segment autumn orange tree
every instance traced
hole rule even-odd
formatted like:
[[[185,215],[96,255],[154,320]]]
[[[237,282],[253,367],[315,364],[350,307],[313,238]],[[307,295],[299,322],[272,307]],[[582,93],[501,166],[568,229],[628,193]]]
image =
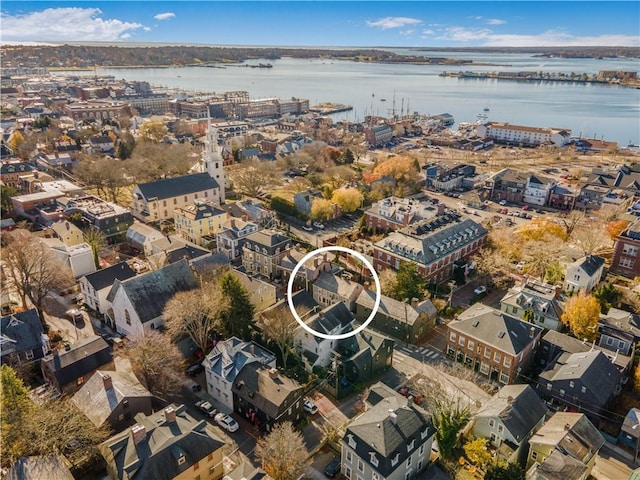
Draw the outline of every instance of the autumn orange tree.
[[[561,317],[562,323],[569,327],[574,336],[579,339],[585,339],[589,341],[595,340],[597,332],[597,328],[600,312],[600,306],[596,298],[592,295],[588,295],[583,292],[573,296],[565,303],[564,311]]]
[[[350,188],[348,189],[339,189],[334,191],[332,198],[332,202],[336,204],[345,212],[352,212],[359,208],[362,204],[363,196],[361,192],[354,188]]]
[[[312,201],[310,217],[315,220],[327,220],[333,217],[334,211],[334,207],[331,201],[324,199],[317,198]]]
[[[618,236],[626,229],[630,222],[626,220],[622,219],[618,219],[611,222],[606,225],[605,230],[608,236],[612,242],[615,242]]]
[[[413,159],[401,156],[392,157],[377,165],[372,172],[374,179],[382,178],[387,176],[392,178],[397,182],[401,182],[415,179],[417,173]]]

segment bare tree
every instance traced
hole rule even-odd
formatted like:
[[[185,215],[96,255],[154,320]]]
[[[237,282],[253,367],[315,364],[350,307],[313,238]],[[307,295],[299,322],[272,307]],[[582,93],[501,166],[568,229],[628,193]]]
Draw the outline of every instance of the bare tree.
[[[275,480],[294,480],[301,476],[309,464],[308,453],[302,436],[299,432],[295,430],[290,422],[284,422],[275,426],[267,437],[259,440],[256,447],[256,454],[265,472]]]
[[[145,336],[126,348],[124,353],[130,360],[134,373],[143,385],[152,393],[158,396],[165,395],[179,391],[181,384],[180,373],[184,368],[184,361],[180,352],[167,335],[156,332],[147,332]]]
[[[265,337],[269,340],[276,344],[281,353],[283,362],[283,367],[286,369],[289,352],[293,345],[294,333],[298,325],[286,304],[280,304],[271,309],[263,311],[260,315],[259,324]]]
[[[174,340],[186,335],[205,353],[206,348],[211,332],[220,327],[221,316],[227,307],[227,301],[217,282],[206,282],[198,289],[176,293],[166,304],[164,311],[165,324],[169,334]]]
[[[81,181],[88,185],[95,187],[99,196],[106,200],[116,203],[124,187],[130,184],[123,165],[120,161],[103,157],[89,156],[84,156],[80,161],[74,172]]]
[[[10,234],[7,247],[3,250],[4,269],[3,282],[14,288],[21,300],[23,308],[28,309],[27,298],[38,311],[46,331],[48,327],[44,319],[43,303],[45,298],[51,291],[64,289],[73,284],[74,280],[71,270],[53,255],[50,249],[39,240],[23,232]]]
[[[249,196],[255,196],[262,190],[267,190],[279,184],[279,181],[274,166],[267,162],[263,162],[258,160],[247,160],[229,170],[229,175],[234,185],[234,188]]]

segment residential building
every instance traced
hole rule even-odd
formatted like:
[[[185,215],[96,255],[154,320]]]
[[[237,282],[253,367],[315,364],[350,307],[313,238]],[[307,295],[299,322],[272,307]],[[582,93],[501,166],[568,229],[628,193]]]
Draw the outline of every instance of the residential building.
[[[538,396],[533,388],[525,384],[503,386],[493,397],[488,404],[475,414],[473,422],[473,435],[477,438],[484,438],[488,439],[490,446],[496,449],[497,457],[512,463],[521,463],[526,459],[527,449],[527,441],[544,423],[548,411],[544,403]]]
[[[311,212],[312,204],[315,199],[320,199],[324,198],[321,192],[318,190],[307,189],[307,190],[303,192],[299,192],[294,195],[293,200],[294,205],[298,212],[304,215],[309,216]]]
[[[116,280],[123,281],[135,276],[136,272],[125,262],[121,262],[84,276],[79,279],[80,291],[83,296],[83,302],[93,310],[103,315],[111,308],[111,304],[107,300],[108,293]]]
[[[227,220],[222,226],[222,231],[216,235],[216,243],[217,251],[226,255],[230,260],[234,260],[242,253],[244,244],[248,236],[258,231],[259,227],[256,223],[232,217]]]
[[[253,466],[248,460],[244,460],[232,470],[223,476],[223,480],[273,480],[273,478],[266,474],[262,468]]]
[[[488,178],[485,182],[485,189],[490,192],[490,198],[495,201],[499,201],[504,200],[511,203],[520,204],[524,202],[525,190],[529,182],[530,174],[512,169],[505,168]]]
[[[100,445],[99,449],[106,462],[108,475],[115,480],[124,480],[134,478],[147,478],[157,480],[180,480],[193,479],[221,480],[223,476],[223,448],[225,444],[216,434],[212,425],[205,420],[198,421],[187,413],[185,406],[173,404],[149,416],[140,413],[135,416],[136,425],[115,435]]]
[[[190,265],[193,265],[193,262],[201,258],[211,256],[211,252],[203,248],[199,248],[188,244],[182,244],[171,241],[174,248],[163,250],[148,257],[148,262],[156,268],[160,268],[179,261],[183,259],[187,260]]]
[[[114,366],[111,349],[104,339],[96,335],[79,341],[63,350],[57,350],[43,358],[41,362],[41,370],[45,381],[57,392],[62,395],[70,395],[76,392],[98,369],[113,370]]]
[[[525,322],[493,308],[480,304],[476,304],[460,314],[457,319],[448,324],[447,356],[490,379],[505,384],[514,384],[520,375],[526,375],[532,364],[535,348],[539,344],[543,329],[533,324]]]
[[[540,206],[546,205],[550,197],[552,189],[556,185],[556,181],[548,178],[533,174],[531,174],[528,179],[525,187],[523,199],[524,203]]]
[[[563,289],[568,292],[583,292],[587,293],[591,292],[600,281],[604,269],[605,259],[596,255],[589,254],[568,265],[566,271]]]
[[[153,395],[141,384],[130,369],[123,371],[114,371],[98,370],[74,395],[71,400],[78,409],[97,427],[107,425],[114,431],[119,432],[131,425],[134,416],[139,413],[149,415],[153,412],[152,405]]]
[[[575,206],[577,198],[577,192],[562,185],[555,185],[551,188],[547,205],[547,206],[566,211],[571,211]]]
[[[632,450],[636,459],[640,457],[640,408],[631,408],[626,415],[618,437],[619,442]]]
[[[143,254],[146,258],[154,253],[153,243],[159,240],[162,240],[168,237],[163,232],[139,221],[135,221],[127,228],[126,237],[127,244]]]
[[[492,122],[488,122],[485,124],[481,125],[476,128],[477,135],[482,138],[487,137],[492,139],[497,143],[501,143],[526,146],[536,146],[550,144],[557,147],[561,147],[570,143],[571,139],[571,130],[533,127],[516,125],[512,125],[508,123]]]
[[[373,259],[373,266],[378,271],[388,268],[397,270],[402,263],[409,262],[415,264],[418,272],[429,282],[435,283],[443,281],[449,278],[453,272],[455,262],[460,259],[465,259],[475,254],[484,243],[488,233],[484,227],[469,218],[465,218],[455,213],[447,213],[395,232],[374,244]]]
[[[72,103],[67,103],[64,107],[64,115],[71,117],[74,121],[95,119],[98,120],[119,118],[121,114],[131,116],[130,108],[127,104],[120,102],[94,100]]]
[[[552,462],[552,465],[545,467],[546,460],[555,452],[565,458],[569,457],[583,465],[586,469],[581,475],[585,476],[562,477],[567,478],[587,479],[594,465],[598,451],[605,444],[605,439],[584,414],[579,413],[557,412],[529,439],[530,449],[527,462],[527,470],[535,464],[541,465],[542,471],[555,470],[552,466],[562,462]]]
[[[93,251],[91,247],[87,243],[83,243],[69,247],[65,246],[64,243],[56,238],[43,238],[41,240],[50,250],[53,255],[64,265],[69,268],[75,278],[77,278],[95,272],[96,268]]]
[[[174,209],[183,208],[193,203],[198,199],[218,205],[225,204],[225,176],[222,156],[218,144],[218,137],[217,130],[209,122],[201,162],[202,173],[198,173],[160,180],[153,182],[138,184],[132,192],[133,200],[131,209],[134,216],[144,222],[166,220],[174,217]]]
[[[331,364],[339,340],[333,339],[325,339],[309,333],[300,326],[297,326],[294,335],[294,346],[301,355],[306,369],[312,372],[314,367],[328,368]],[[302,318],[307,326],[315,331],[323,334],[332,335],[344,334],[350,330],[355,318],[353,314],[344,303],[339,302]]]
[[[304,389],[297,381],[280,374],[277,368],[265,366],[258,361],[244,365],[238,373],[232,385],[234,411],[240,416],[252,423],[255,428],[267,432],[276,422],[289,421],[295,424],[305,415],[302,409]]]
[[[0,319],[0,363],[4,365],[9,365],[15,367],[36,361],[42,358],[49,353],[50,349],[49,339],[43,328],[43,324],[35,308],[24,311],[11,314]]]
[[[230,271],[232,275],[238,279],[240,283],[247,291],[251,303],[255,306],[256,312],[260,312],[274,305],[277,301],[277,289],[276,285],[265,281],[258,276],[254,276],[248,275],[240,270],[236,269],[231,269]]]
[[[269,368],[276,368],[276,358],[273,353],[252,341],[250,342],[243,341],[236,337],[232,337],[226,340],[218,342],[206,357],[202,364],[205,368],[208,394],[217,400],[229,413],[234,410],[233,384],[238,374],[245,366],[255,362]]]
[[[559,297],[560,293],[560,287],[555,286],[543,283],[533,279],[525,277],[523,283],[510,289],[501,300],[500,306],[501,310],[522,320],[529,321],[541,327],[551,330],[557,330],[561,327],[562,305]]]
[[[417,198],[408,198],[391,197],[380,200],[373,205],[365,212],[363,223],[369,228],[382,232],[395,231],[423,220],[435,218],[438,213],[443,213],[443,207],[439,207],[430,201]]]
[[[475,166],[463,164],[456,164],[452,166],[448,165],[436,164],[431,168],[425,168],[427,175],[426,186],[430,186],[439,191],[448,191],[459,190],[463,188],[463,183],[464,179],[475,175]]]
[[[213,237],[222,231],[223,225],[228,216],[226,211],[213,205],[214,204],[197,201],[193,204],[174,209],[174,224],[176,233],[184,238],[188,241],[197,245],[204,246],[211,241],[205,241],[204,237]]]
[[[113,323],[118,332],[134,339],[139,339],[143,337],[146,331],[158,329],[164,324],[163,310],[167,302],[178,292],[191,290],[197,287],[197,283],[195,277],[189,266],[187,260],[184,259],[156,270],[123,280],[115,280],[106,300],[112,304],[112,308],[106,312],[109,322]]]
[[[614,248],[614,254],[611,263],[610,272],[618,274],[630,278],[634,278],[640,276],[640,218],[631,224],[620,234],[616,240]]]
[[[640,167],[636,164],[630,165],[622,165],[607,169],[600,167],[593,168],[591,174],[582,188],[577,202],[580,208],[598,208],[603,204],[607,203],[617,205],[621,205],[629,199],[640,196]]]
[[[123,240],[129,227],[133,224],[133,218],[129,210],[122,207],[114,203],[106,202],[97,197],[90,195],[57,198],[57,203],[63,207],[65,216],[69,216],[77,212],[81,213],[83,223],[88,227],[94,228],[99,231],[104,235],[107,242],[115,242]]]
[[[261,274],[268,278],[273,279],[279,275],[278,267],[281,261],[287,253],[292,247],[292,240],[275,230],[263,230],[250,234],[246,238],[242,250],[242,264],[248,273],[256,273]]]
[[[605,414],[614,399],[619,393],[622,387],[622,374],[603,352],[596,350],[587,352],[575,353],[568,356],[565,362],[558,361],[539,375],[536,387],[538,394],[556,408],[566,408],[579,411],[584,411],[591,421],[599,424],[601,420],[601,414]]]
[[[412,400],[391,391],[383,399],[376,395],[375,404],[350,423],[341,441],[341,472],[349,480],[365,479],[405,480],[416,478],[429,464],[430,456],[435,430],[429,414],[422,408],[414,404]]]
[[[420,301],[414,298],[405,302],[401,302],[381,294],[379,308],[371,323],[370,327],[394,338],[412,344],[420,344],[432,330],[436,323],[437,311],[430,300]],[[360,293],[356,301],[356,318],[361,324],[369,317],[375,304],[376,292],[365,290]]]
[[[384,145],[390,141],[393,137],[393,131],[390,125],[382,124],[371,127],[365,129],[365,138],[370,147],[379,147]]]
[[[322,271],[313,282],[311,287],[314,300],[324,307],[328,307],[340,302],[344,303],[350,311],[354,311],[356,301],[365,288],[360,283],[350,280],[351,275],[346,272],[340,275],[336,274],[332,272]]]
[[[115,154],[115,144],[113,139],[108,135],[95,135],[88,138],[88,148],[90,153],[99,155],[102,154]]]
[[[3,474],[3,480],[29,480],[34,479],[69,480],[74,480],[74,476],[70,472],[68,462],[60,453],[52,453],[45,456],[38,456],[22,457]]]
[[[611,307],[607,313],[600,316],[600,320],[598,324],[599,338],[598,345],[604,349],[630,357],[634,356],[636,346],[640,341],[640,315]]]
[[[63,221],[55,222],[50,227],[54,233],[55,237],[63,243],[67,247],[78,245],[85,242],[82,231],[78,227],[66,220]]]
[[[17,161],[5,161],[0,164],[0,180],[4,185],[18,188],[20,177],[32,174],[36,168],[33,165],[27,162]]]

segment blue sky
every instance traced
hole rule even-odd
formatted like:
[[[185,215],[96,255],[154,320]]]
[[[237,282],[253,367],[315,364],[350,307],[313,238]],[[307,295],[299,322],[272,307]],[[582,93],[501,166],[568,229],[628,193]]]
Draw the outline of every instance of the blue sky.
[[[361,1],[341,2],[307,1],[229,1],[225,2],[193,1],[158,2],[154,1],[99,1],[95,2],[1,1],[0,40],[4,43],[20,43],[44,41],[74,41],[192,43],[220,45],[351,46],[422,46],[445,47],[476,46],[548,46],[595,45],[640,46],[640,1],[611,2],[601,1],[537,2],[524,1],[422,2]]]

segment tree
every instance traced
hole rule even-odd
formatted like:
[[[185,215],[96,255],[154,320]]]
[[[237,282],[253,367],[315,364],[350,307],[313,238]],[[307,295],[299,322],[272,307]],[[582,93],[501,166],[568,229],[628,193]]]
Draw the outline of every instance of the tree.
[[[140,138],[144,141],[158,143],[162,141],[168,132],[167,126],[163,122],[157,121],[147,121],[139,127]]]
[[[96,268],[100,268],[99,258],[99,254],[102,249],[106,243],[106,237],[101,231],[96,228],[90,228],[83,230],[83,238],[85,242],[91,247]]]
[[[48,400],[42,403],[32,403],[26,388],[9,366],[1,366],[1,408],[2,467],[9,467],[21,456],[46,455],[52,452],[60,452],[74,463],[94,458],[97,454],[97,445],[108,437],[110,432],[107,427],[97,427],[91,423],[85,415],[76,408],[69,398]]]
[[[283,366],[286,370],[289,352],[293,345],[294,333],[298,324],[294,318],[286,304],[281,304],[273,308],[265,311],[260,314],[259,324],[264,335],[267,339],[276,344],[281,353]]]
[[[634,371],[633,383],[633,387],[636,394],[640,394],[640,362],[639,362]]]
[[[413,159],[408,157],[397,156],[388,159],[376,166],[373,171],[374,180],[376,179],[388,176],[392,178],[397,182],[401,182],[415,179],[416,175]]]
[[[579,292],[578,294],[571,297],[565,304],[561,320],[569,328],[576,338],[591,341],[595,340],[597,332],[597,328],[600,312],[600,306],[596,298],[592,295],[588,295],[583,292]]]
[[[130,158],[135,148],[135,140],[132,134],[127,130],[121,133],[117,148],[116,154],[119,159],[124,160]]]
[[[229,170],[229,176],[234,186],[234,188],[249,196],[255,197],[262,191],[266,191],[280,184],[274,165],[270,162],[263,162],[259,160],[246,160]]]
[[[251,334],[255,329],[255,321],[254,319],[255,307],[251,302],[248,291],[246,289],[232,273],[228,272],[220,278],[220,287],[227,302],[228,306],[221,316],[223,329],[228,336],[237,336],[242,339],[249,339]]]
[[[130,159],[122,163],[130,176],[135,178],[138,182],[149,181],[179,176],[188,174],[191,169],[199,160],[199,156],[191,145],[187,143],[183,144],[173,144],[169,145],[150,142],[137,142]]]
[[[19,230],[8,236],[8,243],[3,252],[3,257],[6,277],[2,279],[12,286],[20,298],[24,309],[28,308],[27,297],[36,309],[46,332],[49,328],[44,318],[43,304],[45,298],[51,291],[64,289],[73,284],[74,280],[71,270],[54,256],[48,247],[39,240]]]
[[[615,242],[619,235],[626,229],[630,222],[626,220],[622,219],[612,221],[605,226],[605,230],[607,235],[612,242]]]
[[[351,164],[354,162],[355,158],[353,151],[349,148],[346,148],[343,152],[341,158],[342,162],[346,164]]]
[[[148,390],[155,395],[160,397],[179,392],[181,387],[181,373],[185,367],[182,355],[178,349],[170,340],[169,336],[156,332],[147,332],[143,337],[132,344],[124,351],[125,356],[129,358],[135,375]]]
[[[525,480],[525,472],[518,464],[508,463],[498,463],[487,467],[484,477],[484,480]]]
[[[110,158],[90,156],[83,156],[74,171],[75,175],[84,183],[97,189],[98,196],[108,201],[116,203],[123,188],[130,184],[129,180],[125,174],[125,170],[122,163]]]
[[[194,290],[178,292],[167,302],[164,311],[165,325],[169,334],[174,341],[186,336],[190,338],[198,348],[205,352],[212,332],[220,328],[222,316],[228,305],[228,301],[217,282],[203,282],[200,288]]]
[[[607,313],[611,307],[617,307],[623,297],[623,292],[610,282],[602,283],[596,286],[593,291],[593,295],[599,303],[603,314]]]
[[[273,428],[268,436],[259,440],[256,447],[256,455],[264,471],[275,480],[294,480],[300,477],[304,472],[309,463],[308,458],[308,453],[302,436],[299,432],[295,430],[290,422],[284,422],[277,425]]]
[[[545,279],[548,284],[553,285],[562,285],[564,277],[564,270],[561,264],[556,260],[550,263],[546,270],[545,275]]]
[[[354,188],[350,188],[346,189],[340,189],[333,191],[332,202],[336,204],[345,212],[352,212],[358,209],[362,205],[363,196],[361,192]]]
[[[515,230],[517,235],[525,241],[545,241],[553,237],[558,238],[565,242],[567,238],[567,234],[565,230],[562,226],[557,224],[546,218],[540,218],[534,219],[527,223],[520,226]]]
[[[410,300],[414,298],[421,300],[423,299],[426,287],[426,281],[419,273],[415,264],[410,262],[402,262],[396,273],[397,286],[393,296],[396,300],[403,301],[406,299]]]
[[[453,406],[446,402],[436,402],[436,407],[432,418],[436,431],[436,438],[438,442],[439,451],[444,458],[451,458],[458,436],[458,432],[466,425],[470,418],[470,413],[468,408],[462,408],[458,405]]]
[[[381,288],[381,294],[389,297],[393,297],[396,292],[398,287],[397,282],[397,275],[395,271],[389,268],[383,270],[379,273],[379,277]]]
[[[319,198],[315,198],[312,202],[310,216],[314,220],[328,220],[334,216],[334,206],[330,200]]]
[[[15,187],[8,185],[0,185],[0,206],[3,213],[8,212],[12,210],[12,205],[11,198],[19,193]]]
[[[466,443],[463,447],[465,454],[471,463],[479,467],[484,470],[493,457],[487,447],[487,438],[478,438]]]

